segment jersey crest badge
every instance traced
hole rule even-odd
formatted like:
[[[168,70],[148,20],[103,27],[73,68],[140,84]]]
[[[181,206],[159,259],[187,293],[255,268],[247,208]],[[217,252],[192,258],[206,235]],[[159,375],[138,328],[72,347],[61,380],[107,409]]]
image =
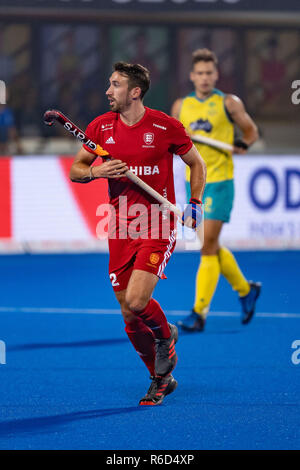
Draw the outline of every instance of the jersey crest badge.
[[[150,258],[149,257],[151,264],[157,264],[160,258],[158,254],[156,253],[151,253]]]
[[[150,132],[148,132],[144,134],[143,139],[144,137],[144,141],[147,145],[151,145],[153,143],[154,139],[154,134]]]

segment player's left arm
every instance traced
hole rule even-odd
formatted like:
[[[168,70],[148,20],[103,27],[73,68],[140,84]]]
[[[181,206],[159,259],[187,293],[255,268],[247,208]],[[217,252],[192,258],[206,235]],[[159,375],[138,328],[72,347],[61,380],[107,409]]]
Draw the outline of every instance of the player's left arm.
[[[234,144],[234,153],[243,154],[247,152],[248,147],[254,143],[259,137],[258,129],[256,125],[250,116],[247,112],[243,103],[241,99],[234,95],[228,94],[225,99],[225,105],[227,110],[235,124],[239,127],[243,134],[241,139],[237,139]]]
[[[182,160],[190,167],[190,177],[191,197],[188,205],[184,212],[182,221],[186,223],[184,224],[191,227],[197,227],[201,223],[203,210],[202,209],[202,199],[204,191],[206,180],[206,165],[204,161],[194,145],[193,145],[189,151],[185,154],[181,156]]]

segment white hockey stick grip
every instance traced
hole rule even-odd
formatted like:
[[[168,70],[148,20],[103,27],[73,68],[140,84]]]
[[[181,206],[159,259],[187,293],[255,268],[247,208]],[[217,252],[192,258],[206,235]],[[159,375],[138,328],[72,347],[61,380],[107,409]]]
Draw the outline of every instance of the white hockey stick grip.
[[[125,174],[126,177],[149,194],[151,196],[166,207],[180,218],[182,217],[182,213],[179,208],[178,208],[159,193],[142,180],[137,176],[135,174],[128,170]]]
[[[127,178],[145,191],[155,199],[166,207],[181,219],[183,214],[180,209],[165,198],[155,190],[137,176],[135,174],[128,170],[125,174]],[[200,242],[200,250],[203,246],[204,242],[204,213],[203,218],[201,222],[196,229],[197,234]]]
[[[197,134],[198,135],[192,135],[191,138],[193,141],[209,145],[220,149],[225,150],[232,152],[234,151],[234,147],[231,145],[227,143],[221,141]]]

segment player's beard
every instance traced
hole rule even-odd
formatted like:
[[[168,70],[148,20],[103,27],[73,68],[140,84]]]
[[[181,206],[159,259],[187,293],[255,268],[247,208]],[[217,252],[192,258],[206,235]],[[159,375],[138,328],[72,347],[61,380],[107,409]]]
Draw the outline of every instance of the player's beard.
[[[110,102],[109,101],[109,106],[111,111],[116,112],[117,112],[116,109],[117,111],[117,106],[118,106],[116,101],[114,100]]]
[[[112,111],[117,113],[121,113],[125,111],[130,106],[131,102],[129,98],[129,93],[128,93],[123,101],[121,102],[114,99],[113,100],[109,105],[110,105],[111,112]]]

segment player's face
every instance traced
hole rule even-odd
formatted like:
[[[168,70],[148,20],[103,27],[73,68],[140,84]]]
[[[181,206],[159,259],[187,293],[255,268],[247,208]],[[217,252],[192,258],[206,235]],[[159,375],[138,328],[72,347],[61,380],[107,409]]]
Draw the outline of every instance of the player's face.
[[[190,78],[194,85],[196,92],[202,95],[206,95],[210,93],[213,89],[218,79],[218,72],[216,67],[213,62],[207,62],[201,61],[193,65],[193,69],[190,74]]]
[[[106,92],[108,98],[111,111],[116,112],[121,112],[128,108],[132,102],[131,92],[128,88],[128,78],[118,72],[114,72],[111,76],[109,80],[111,84]]]

